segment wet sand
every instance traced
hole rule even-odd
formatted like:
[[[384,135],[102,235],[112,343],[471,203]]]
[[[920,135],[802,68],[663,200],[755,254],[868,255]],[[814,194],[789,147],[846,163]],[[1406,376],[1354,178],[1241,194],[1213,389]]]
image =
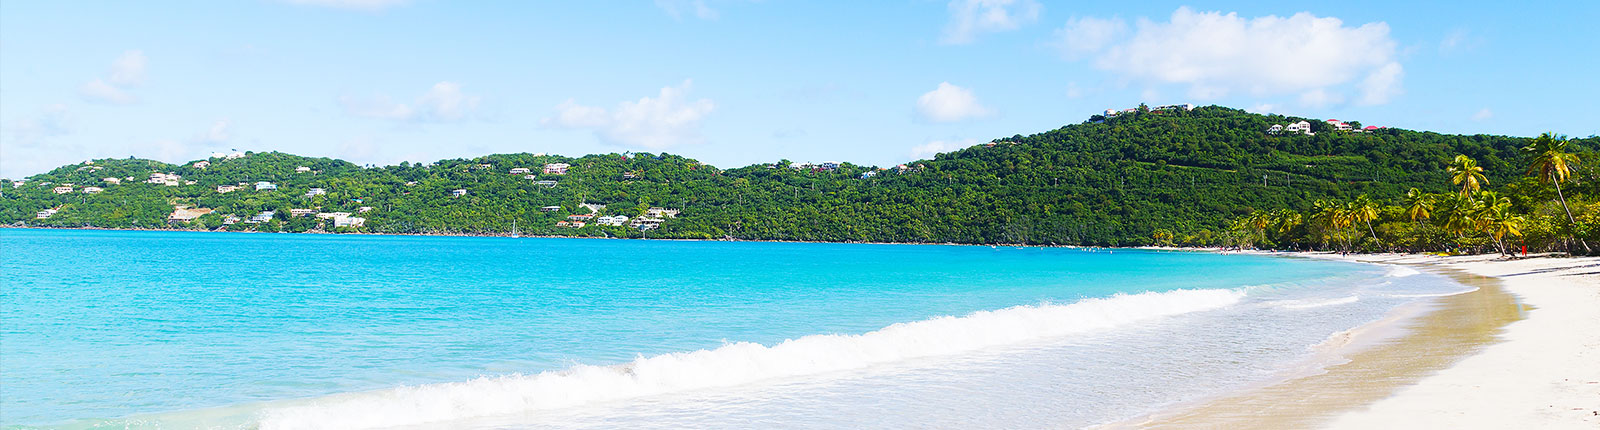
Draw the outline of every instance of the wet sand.
[[[1439,298],[1423,315],[1387,324],[1380,322],[1353,332],[1347,345],[1337,351],[1344,359],[1321,372],[1177,407],[1173,410],[1105,426],[1109,428],[1194,429],[1383,428],[1600,428],[1600,393],[1600,366],[1582,364],[1587,357],[1600,358],[1600,333],[1580,331],[1600,320],[1600,258],[1493,261],[1493,256],[1449,257],[1394,255],[1337,257],[1323,254],[1310,257],[1409,265],[1430,272],[1446,274],[1478,291]],[[1553,300],[1540,290],[1567,293]],[[1487,369],[1501,369],[1501,376],[1486,375]],[[1558,374],[1567,384],[1551,383]],[[1576,339],[1551,339],[1562,335]]]

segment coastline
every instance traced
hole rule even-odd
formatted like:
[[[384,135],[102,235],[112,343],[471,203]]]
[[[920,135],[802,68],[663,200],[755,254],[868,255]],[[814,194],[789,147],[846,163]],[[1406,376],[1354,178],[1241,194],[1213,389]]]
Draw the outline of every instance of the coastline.
[[[1397,265],[1448,275],[1479,290],[1440,298],[1430,311],[1395,323],[1380,321],[1353,330],[1349,341],[1336,352],[1344,359],[1316,374],[1287,379],[1183,405],[1173,410],[1108,424],[1105,428],[1322,428],[1361,430],[1373,428],[1595,428],[1600,425],[1600,369],[1592,365],[1600,360],[1600,258],[1550,258],[1508,259],[1492,255],[1450,257],[1394,254],[1245,253]],[[1404,331],[1386,339],[1373,339],[1390,328]]]
[[[1167,411],[1110,424],[1105,428],[1373,428],[1600,428],[1600,369],[1589,369],[1600,360],[1600,257],[1507,259],[1494,255],[1448,257],[1407,254],[1351,254],[1249,251],[1222,251],[1215,248],[1100,248],[1105,250],[1138,249],[1159,252],[1233,253],[1407,266],[1452,277],[1479,290],[1440,298],[1429,308],[1358,327],[1328,342],[1344,362],[1174,407]],[[661,240],[1038,247],[1049,245],[925,243],[828,242],[706,239],[652,239]],[[437,234],[320,233],[392,236],[508,237],[501,235]],[[81,228],[44,228],[68,230],[182,231],[218,232],[205,230]],[[549,236],[553,238],[606,239],[568,236]]]

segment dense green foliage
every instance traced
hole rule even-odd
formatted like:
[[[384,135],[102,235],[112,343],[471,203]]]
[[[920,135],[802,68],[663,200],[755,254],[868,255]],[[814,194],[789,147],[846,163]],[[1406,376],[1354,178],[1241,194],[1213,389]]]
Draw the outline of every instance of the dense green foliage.
[[[1525,187],[1531,206],[1548,187],[1523,180],[1525,137],[1447,135],[1391,128],[1365,133],[1337,132],[1311,119],[1316,135],[1267,135],[1267,127],[1300,119],[1205,106],[1191,111],[1137,112],[1088,121],[1029,136],[1015,136],[909,163],[905,171],[848,164],[832,170],[790,168],[788,160],[723,170],[674,155],[639,153],[592,155],[576,158],[527,154],[503,154],[433,163],[365,168],[337,160],[258,152],[239,159],[211,159],[207,169],[132,159],[69,165],[30,178],[18,189],[0,181],[0,223],[69,227],[225,229],[268,231],[334,230],[326,220],[288,216],[292,207],[351,212],[369,206],[364,227],[338,230],[385,233],[505,234],[515,225],[525,234],[628,237],[773,239],[777,240],[1140,245],[1162,240],[1151,234],[1163,230],[1172,242],[1215,245],[1234,219],[1261,209],[1309,210],[1317,200],[1348,200],[1364,194],[1381,201],[1396,201],[1412,188],[1439,194],[1455,189],[1445,177],[1447,162],[1460,153],[1477,160],[1490,184]],[[595,225],[575,229],[555,226],[587,202],[607,205],[603,213],[637,217],[653,206],[682,210],[655,230]],[[1594,194],[1594,171],[1583,166],[1566,182],[1568,200],[1583,201]],[[168,223],[167,217],[177,205],[217,210],[190,223]],[[268,209],[278,213],[269,223],[221,225],[225,215],[247,217]],[[216,186],[272,181],[278,190],[217,193]],[[172,172],[195,184],[166,185],[141,183],[152,172]],[[104,186],[102,194],[52,193],[53,185]],[[559,162],[572,164],[567,175],[541,174],[542,165]],[[537,179],[560,181],[550,188],[508,170],[530,167]],[[132,176],[136,180],[108,186],[100,178]],[[35,212],[53,207],[60,211],[47,219],[35,219]],[[1593,148],[1600,140],[1574,140],[1574,148]],[[314,187],[328,190],[326,195],[305,196]],[[539,211],[543,206],[561,206],[557,212]],[[454,189],[467,189],[466,196],[451,196]]]
[[[1570,140],[1547,133],[1522,146],[1526,176],[1514,180],[1496,190],[1488,189],[1483,168],[1469,156],[1457,155],[1437,182],[1451,184],[1452,192],[1428,193],[1413,188],[1391,206],[1362,194],[1351,200],[1318,200],[1306,213],[1288,209],[1258,210],[1235,220],[1215,243],[1225,246],[1331,250],[1367,252],[1390,251],[1473,253],[1491,251],[1512,255],[1525,247],[1533,252],[1554,250],[1576,253],[1594,253],[1589,242],[1600,238],[1600,203],[1583,197],[1592,195],[1593,185],[1563,191],[1563,186],[1581,185],[1574,178],[1593,177],[1594,169],[1579,169],[1587,155],[1580,156]],[[1151,238],[1162,244],[1174,244],[1181,239],[1169,230],[1158,230]]]

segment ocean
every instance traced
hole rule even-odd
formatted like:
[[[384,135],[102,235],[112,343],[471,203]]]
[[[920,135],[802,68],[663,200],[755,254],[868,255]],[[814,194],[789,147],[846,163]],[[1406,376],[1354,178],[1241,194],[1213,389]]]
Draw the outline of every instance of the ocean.
[[[10,428],[258,428],[262,429],[465,428],[1075,428],[1126,419],[1301,372],[1325,362],[1331,338],[1405,308],[1425,307],[1433,298],[1469,290],[1446,278],[1401,267],[1250,255],[1098,249],[961,246],[0,229],[0,425]]]

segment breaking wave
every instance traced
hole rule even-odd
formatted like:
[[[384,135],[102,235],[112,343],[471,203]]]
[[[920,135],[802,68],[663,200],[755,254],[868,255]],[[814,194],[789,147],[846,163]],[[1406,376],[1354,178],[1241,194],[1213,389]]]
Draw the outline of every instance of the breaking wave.
[[[1240,302],[1247,293],[1237,289],[1203,289],[1116,295],[1064,304],[1045,304],[976,312],[962,317],[941,317],[893,325],[860,335],[819,334],[789,340],[770,346],[746,342],[732,343],[713,349],[641,357],[629,363],[609,366],[580,365],[563,370],[479,378],[461,382],[418,385],[376,391],[348,393],[292,402],[262,411],[258,418],[261,429],[368,428],[414,425],[566,407],[673,392],[738,385],[770,379],[842,371],[922,357],[937,356],[1115,327],[1172,315],[1223,308]]]
[[[1387,273],[1384,275],[1387,277],[1407,277],[1419,274],[1421,273],[1414,268],[1398,265],[1389,265]]]

